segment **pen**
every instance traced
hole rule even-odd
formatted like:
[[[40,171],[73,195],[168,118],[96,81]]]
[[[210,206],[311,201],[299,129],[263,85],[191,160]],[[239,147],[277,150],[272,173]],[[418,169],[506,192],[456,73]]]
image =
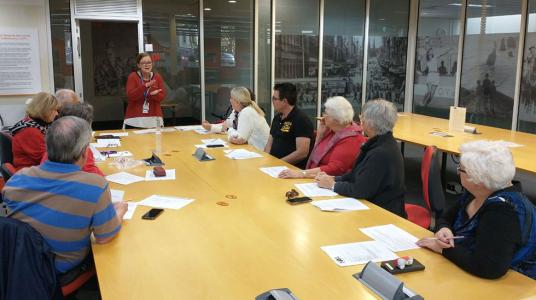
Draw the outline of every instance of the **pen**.
[[[451,237],[447,237],[446,239],[454,240],[455,239],[461,239],[465,237],[463,236],[455,236]],[[439,238],[435,237],[430,237],[425,239],[435,240],[439,240]]]

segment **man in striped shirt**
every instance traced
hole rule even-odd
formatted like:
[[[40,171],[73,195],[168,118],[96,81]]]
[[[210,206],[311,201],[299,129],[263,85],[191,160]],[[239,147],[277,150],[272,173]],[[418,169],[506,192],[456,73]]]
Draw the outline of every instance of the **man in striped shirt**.
[[[103,177],[81,171],[86,161],[87,150],[91,137],[91,130],[88,122],[78,117],[68,116],[56,120],[49,128],[46,135],[46,144],[48,159],[41,165],[22,169],[7,182],[3,191],[3,196],[8,208],[8,216],[28,223],[42,235],[56,256],[55,263],[56,270],[60,273],[65,273],[80,264],[90,252],[90,237],[93,232],[97,243],[105,243],[111,241],[121,229],[122,218],[128,208],[125,202],[112,204],[109,184]]]

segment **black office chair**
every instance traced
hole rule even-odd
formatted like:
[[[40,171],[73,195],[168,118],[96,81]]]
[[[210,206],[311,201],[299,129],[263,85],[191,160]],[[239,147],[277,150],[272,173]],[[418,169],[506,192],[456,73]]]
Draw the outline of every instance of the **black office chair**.
[[[13,163],[12,141],[12,137],[9,131],[0,131],[0,164],[7,163]]]

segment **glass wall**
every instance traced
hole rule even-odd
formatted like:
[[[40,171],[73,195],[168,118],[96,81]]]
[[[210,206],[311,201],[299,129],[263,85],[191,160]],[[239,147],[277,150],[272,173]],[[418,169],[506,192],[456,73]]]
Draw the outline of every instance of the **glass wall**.
[[[521,0],[494,0],[482,1],[468,0],[466,32],[464,46],[463,61],[459,105],[467,108],[467,122],[481,124],[504,128],[511,128],[513,107],[519,37]]]
[[[242,86],[252,89],[253,85],[253,16],[253,0],[233,2],[214,0],[204,0],[204,28],[206,105],[205,113],[206,119],[213,122],[222,118],[230,106],[230,90],[236,86]]]
[[[285,82],[291,82],[297,86],[298,94],[297,106],[313,119],[317,116],[318,86],[319,20],[319,0],[282,0],[277,2],[276,10],[275,45],[275,79],[276,83]]]
[[[389,1],[391,0],[371,1],[370,6],[369,40],[368,49],[367,74],[367,81],[366,100],[381,98],[394,102],[399,111],[403,111],[405,95],[405,82],[407,57],[409,10],[409,0]]]
[[[49,1],[50,7],[51,38],[52,46],[52,52],[54,76],[54,90],[65,88],[74,90],[73,52],[72,45],[71,20],[69,0],[62,0],[60,1]]]
[[[322,104],[326,101],[328,97],[337,96],[342,96],[351,102],[357,117],[361,109],[362,82],[363,66],[363,56],[365,13],[365,0],[334,0],[332,1],[325,1],[324,14],[323,62],[322,91]]]
[[[453,5],[447,1],[427,0],[420,0],[415,65],[415,73],[413,99],[413,112],[437,117],[448,118],[450,106],[454,105],[456,82],[456,75],[460,25],[461,5]]]
[[[536,134],[536,0],[530,0],[529,2],[527,26],[527,32],[525,40],[523,67],[519,108],[518,121],[518,130]]]
[[[271,96],[272,92],[271,81],[271,17],[272,19],[271,10],[271,0],[260,0],[258,7],[259,8],[258,15],[258,61],[255,66],[258,70],[258,80],[256,93],[258,105],[265,111],[265,116],[269,123],[271,122]]]
[[[176,116],[182,118],[190,118],[194,121],[200,122],[201,112],[199,45],[199,2],[186,0],[152,0],[149,4],[144,1],[143,12],[144,44],[152,44],[153,49],[151,53],[154,63],[153,68],[162,75],[166,87],[167,95],[164,103],[176,103]],[[171,112],[164,112],[169,117]]]

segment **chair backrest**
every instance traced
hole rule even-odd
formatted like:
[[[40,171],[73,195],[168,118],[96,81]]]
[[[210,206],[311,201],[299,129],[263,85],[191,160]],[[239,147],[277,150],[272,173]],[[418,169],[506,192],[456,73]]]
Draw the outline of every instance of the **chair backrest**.
[[[11,163],[7,162],[8,163],[2,163],[0,167],[0,172],[5,182],[6,182],[16,173],[16,169]]]
[[[13,163],[12,141],[12,137],[11,134],[7,131],[0,131],[0,163],[7,163],[5,162]]]
[[[435,146],[426,146],[421,165],[421,177],[423,189],[423,194],[425,203],[430,210],[439,213],[445,208],[445,195],[443,189],[441,178],[441,162],[439,154]]]

